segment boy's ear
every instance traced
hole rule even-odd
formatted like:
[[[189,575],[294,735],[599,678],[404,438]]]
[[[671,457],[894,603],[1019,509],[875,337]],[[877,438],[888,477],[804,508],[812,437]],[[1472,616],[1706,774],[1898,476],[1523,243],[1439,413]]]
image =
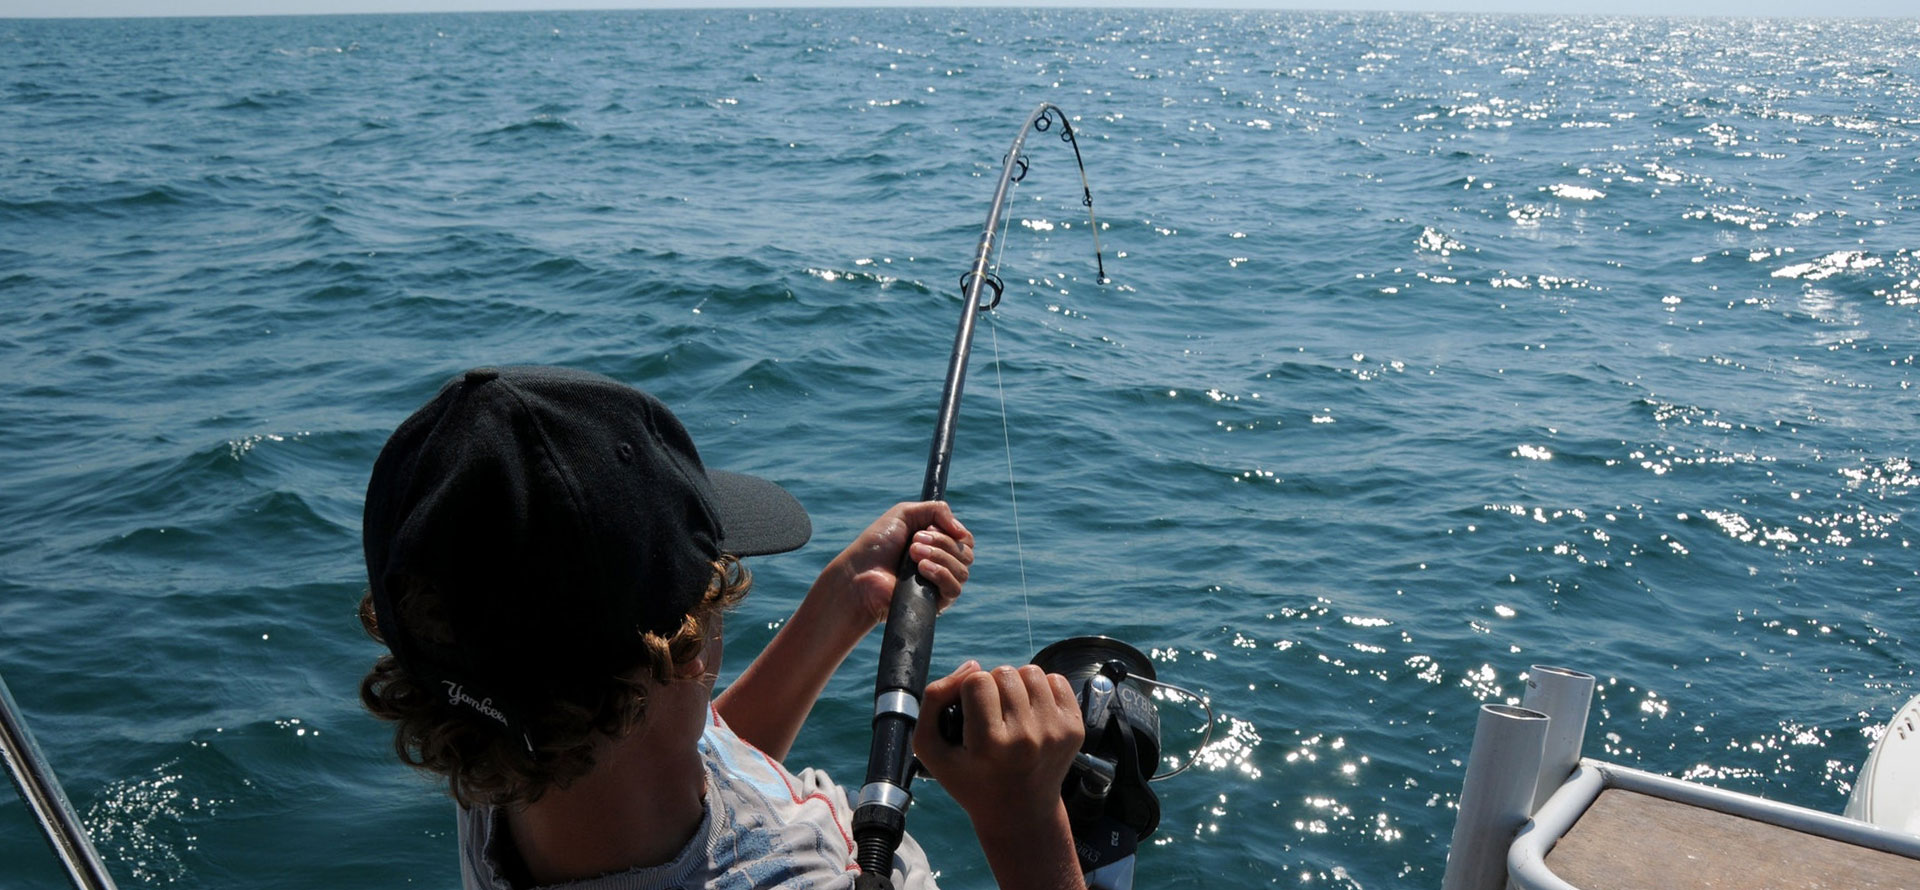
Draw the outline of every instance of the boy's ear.
[[[674,667],[672,676],[676,679],[699,679],[708,672],[705,662],[705,651],[685,663]]]

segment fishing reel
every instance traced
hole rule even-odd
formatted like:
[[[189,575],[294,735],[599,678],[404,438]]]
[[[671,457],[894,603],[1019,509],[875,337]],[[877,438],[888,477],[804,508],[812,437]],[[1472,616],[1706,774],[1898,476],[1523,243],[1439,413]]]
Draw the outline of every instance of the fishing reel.
[[[1154,690],[1177,693],[1201,704],[1208,713],[1206,732],[1199,747],[1204,748],[1211,735],[1214,714],[1205,699],[1186,689],[1158,681],[1152,662],[1134,647],[1103,635],[1067,638],[1044,647],[1031,661],[1049,673],[1065,676],[1073,690],[1084,720],[1085,738],[1061,789],[1081,867],[1090,888],[1130,888],[1135,853],[1139,843],[1152,835],[1161,819],[1158,799],[1149,784],[1183,772],[1195,762],[1192,757],[1168,773],[1155,773],[1162,754],[1161,726]],[[939,729],[942,737],[957,744],[963,731],[957,704],[939,714]]]

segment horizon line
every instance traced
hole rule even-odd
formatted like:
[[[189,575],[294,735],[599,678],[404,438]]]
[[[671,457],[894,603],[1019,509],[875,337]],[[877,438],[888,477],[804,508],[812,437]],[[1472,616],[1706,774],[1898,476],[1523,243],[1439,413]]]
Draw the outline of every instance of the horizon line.
[[[1186,12],[1283,12],[1332,14],[1478,15],[1553,18],[1740,19],[1841,20],[1865,19],[1895,21],[1920,19],[1912,14],[1865,12],[1817,14],[1768,13],[1613,11],[1548,11],[1490,8],[1413,9],[1396,7],[1388,0],[1375,7],[1332,8],[1264,2],[1193,5],[1170,5],[1164,0],[1119,0],[1012,0],[913,6],[896,0],[820,0],[772,5],[746,0],[721,0],[693,5],[682,3],[651,4],[617,0],[606,4],[557,7],[521,6],[527,0],[507,0],[503,5],[456,8],[394,9],[389,10],[349,9],[326,11],[202,12],[140,14],[83,11],[22,14],[0,13],[0,22],[62,20],[132,20],[440,15],[476,15],[536,13],[762,11],[853,9],[897,9],[910,11],[1033,8]]]

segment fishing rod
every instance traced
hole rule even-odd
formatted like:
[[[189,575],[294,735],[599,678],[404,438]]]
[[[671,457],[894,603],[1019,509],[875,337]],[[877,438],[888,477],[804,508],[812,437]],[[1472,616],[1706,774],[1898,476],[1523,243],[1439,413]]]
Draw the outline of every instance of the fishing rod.
[[[114,890],[115,886],[88,835],[20,716],[4,680],[0,678],[0,755],[22,799],[28,806],[73,885],[80,890]]]
[[[904,833],[914,761],[911,742],[928,673],[937,607],[936,589],[919,575],[910,556],[904,559],[885,626],[876,685],[875,716],[868,769],[853,819],[857,861],[862,873],[856,885],[861,890],[891,890],[892,860]],[[971,267],[961,278],[964,303],[948,367],[921,492],[920,500],[944,500],[954,446],[954,424],[958,413],[977,315],[998,305],[1005,286],[989,266],[1010,187],[1024,179],[1030,165],[1022,151],[1030,131],[1048,132],[1057,119],[1061,140],[1073,147],[1094,240],[1099,281],[1106,282],[1090,191],[1075,134],[1066,114],[1052,103],[1041,103],[1025,120],[1007,153]],[[992,301],[982,304],[983,289],[992,288]]]

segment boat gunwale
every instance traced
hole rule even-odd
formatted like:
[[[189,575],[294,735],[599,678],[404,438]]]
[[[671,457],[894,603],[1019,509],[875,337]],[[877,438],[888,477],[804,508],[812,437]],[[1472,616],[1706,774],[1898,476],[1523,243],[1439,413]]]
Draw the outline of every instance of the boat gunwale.
[[[1508,848],[1507,863],[1511,886],[1517,890],[1580,890],[1551,871],[1545,857],[1605,790],[1614,789],[1642,794],[1912,859],[1920,859],[1920,837],[1858,820],[1584,757],[1571,775],[1521,829]]]

